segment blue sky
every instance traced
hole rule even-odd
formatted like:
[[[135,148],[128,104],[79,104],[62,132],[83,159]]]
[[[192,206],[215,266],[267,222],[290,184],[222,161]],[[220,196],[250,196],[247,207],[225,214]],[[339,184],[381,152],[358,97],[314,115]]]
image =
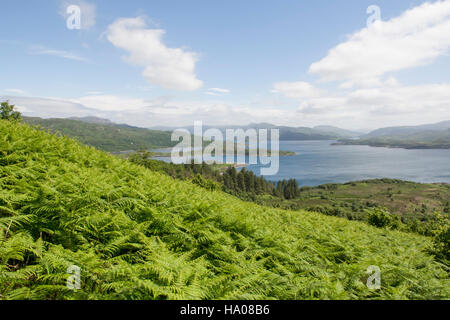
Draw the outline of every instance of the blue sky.
[[[448,32],[450,1],[434,1],[424,5],[425,1],[286,1],[138,1],[48,0],[44,1],[2,0],[0,10],[5,13],[0,22],[1,63],[0,96],[9,99],[20,107],[26,115],[63,117],[93,115],[141,126],[168,125],[190,125],[197,119],[212,124],[242,124],[261,121],[298,126],[328,124],[351,128],[374,128],[386,125],[408,125],[450,119],[449,73],[450,67]],[[69,30],[66,25],[65,10],[70,3],[81,7],[81,30]],[[366,24],[369,15],[366,11],[370,5],[378,5],[381,13],[381,22],[371,30]],[[345,45],[333,55],[330,50]]]

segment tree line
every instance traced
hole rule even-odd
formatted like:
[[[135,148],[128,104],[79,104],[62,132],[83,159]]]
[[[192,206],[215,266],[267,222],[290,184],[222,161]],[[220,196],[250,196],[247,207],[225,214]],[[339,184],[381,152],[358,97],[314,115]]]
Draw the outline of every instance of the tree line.
[[[142,150],[128,157],[130,161],[144,166],[152,170],[170,175],[174,178],[184,180],[190,180],[199,185],[204,186],[208,189],[221,189],[226,192],[244,199],[252,199],[254,196],[267,194],[273,196],[283,199],[295,199],[299,193],[299,187],[296,179],[283,180],[276,182],[268,181],[262,176],[259,177],[252,172],[243,168],[238,171],[234,166],[218,164],[209,165],[204,162],[200,165],[193,162],[185,164],[175,164],[151,159],[152,153]]]

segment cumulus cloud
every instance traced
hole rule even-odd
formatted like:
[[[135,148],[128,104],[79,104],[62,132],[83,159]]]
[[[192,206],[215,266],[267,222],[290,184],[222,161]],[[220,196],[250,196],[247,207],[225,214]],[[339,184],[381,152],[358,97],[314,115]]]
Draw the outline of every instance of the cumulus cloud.
[[[96,22],[96,5],[83,0],[65,0],[61,1],[60,10],[60,15],[67,19],[71,15],[67,13],[67,8],[72,5],[75,5],[79,7],[81,16],[80,18],[81,22],[80,27],[83,30],[88,30],[95,26]]]
[[[196,121],[201,120],[207,125],[242,125],[262,122],[292,126],[313,126],[321,124],[340,126],[346,128],[376,128],[388,126],[432,123],[450,119],[450,84],[433,84],[431,85],[405,86],[386,86],[379,88],[363,88],[344,94],[325,92],[321,95],[299,101],[298,107],[290,109],[248,104],[230,104],[222,102],[194,101],[180,101],[173,98],[161,97],[148,100],[144,99],[105,95],[87,96],[72,99],[40,98],[13,96],[5,97],[16,104],[26,116],[53,117],[65,118],[70,117],[95,116],[109,119],[117,123],[125,123],[141,127],[164,126],[184,126],[191,125]]]
[[[295,125],[295,121],[289,122],[295,116],[296,110],[283,110],[275,108],[264,108],[245,105],[231,105],[220,102],[182,101],[175,100],[165,97],[161,97],[149,100],[115,96],[88,96],[71,99],[65,99],[34,97],[18,97],[8,96],[11,103],[16,104],[26,116],[36,116],[46,118],[60,118],[93,116],[106,118],[118,123],[124,123],[142,127],[165,126],[177,126],[181,127],[193,125],[194,121],[203,121],[205,125],[245,125],[251,122],[269,122]]]
[[[307,96],[304,91],[305,86],[300,86],[298,92],[294,90],[296,86],[287,86],[281,90],[279,85],[275,91],[298,100],[299,104],[295,118],[304,123],[329,123],[349,128],[355,127],[355,118],[359,124],[363,124],[368,128],[375,128],[387,126],[431,123],[450,119],[450,84],[432,84],[409,86],[398,84],[393,78],[379,86],[370,88],[363,88],[342,92],[333,92],[319,91],[320,94]],[[312,89],[307,91],[318,92]]]
[[[447,52],[450,46],[450,0],[427,3],[411,9],[399,16],[388,21],[377,21],[369,27],[363,29],[351,35],[346,41],[331,49],[326,57],[310,66],[309,72],[320,77],[324,81],[346,81],[345,87],[350,87],[361,83],[365,86],[370,86],[377,82],[378,78],[388,73],[401,70],[424,65],[432,62],[437,58]]]
[[[269,119],[279,121],[285,120],[289,112],[273,108],[252,107],[240,105],[231,105],[220,102],[188,101],[181,101],[166,97],[161,97],[153,99],[139,99],[116,96],[89,96],[70,100],[71,102],[80,104],[91,110],[96,110],[98,114],[107,115],[107,118],[117,122],[123,122],[144,127],[159,126],[163,125],[168,126],[176,126],[191,125],[196,121],[201,120],[206,124],[214,125],[237,124],[246,124],[250,122],[267,122]]]
[[[393,75],[389,74],[400,70],[413,68],[432,62],[440,56],[447,55],[450,47],[450,0],[424,4],[406,11],[399,16],[388,21],[377,21],[369,27],[356,32],[345,41],[329,51],[326,57],[310,66],[309,72],[319,76],[319,83],[330,81],[338,82],[337,87],[333,89],[328,86],[328,91],[306,82],[282,82],[273,84],[273,91],[287,97],[298,101],[297,118],[303,122],[330,123],[351,128],[356,121],[361,125],[372,128],[397,125],[420,124],[450,119],[450,84],[438,83],[415,85],[406,85],[399,83]]]
[[[133,18],[119,19],[109,26],[107,32],[107,39],[116,47],[126,50],[129,54],[125,59],[128,63],[135,65],[144,67],[143,76],[150,83],[169,89],[191,91],[196,90],[202,87],[203,83],[196,78],[195,67],[197,60],[197,54],[180,48],[168,48],[161,40],[166,31],[159,29],[149,29],[142,17]]]
[[[93,115],[96,111],[81,104],[57,98],[26,97],[6,96],[5,98],[18,107],[19,111],[24,112],[25,115],[47,118],[63,118],[75,116],[84,116]]]

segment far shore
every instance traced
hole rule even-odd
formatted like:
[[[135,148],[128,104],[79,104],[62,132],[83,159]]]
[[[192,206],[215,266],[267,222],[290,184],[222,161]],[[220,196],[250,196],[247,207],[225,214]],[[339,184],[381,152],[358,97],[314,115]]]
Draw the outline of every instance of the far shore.
[[[156,151],[158,152],[150,151],[151,157],[169,158],[172,156],[171,152],[164,152]],[[295,156],[296,154],[295,152],[289,151],[285,151],[281,150],[277,152],[279,156]],[[198,150],[194,152],[194,156],[201,156],[203,155],[202,151]],[[271,156],[272,152],[269,150],[267,151],[266,152],[267,156]],[[223,155],[225,156],[230,155],[234,155],[235,153],[229,154],[231,153],[224,153]],[[250,150],[246,150],[246,155],[248,155],[249,151]],[[260,153],[259,150],[255,153],[258,154]]]

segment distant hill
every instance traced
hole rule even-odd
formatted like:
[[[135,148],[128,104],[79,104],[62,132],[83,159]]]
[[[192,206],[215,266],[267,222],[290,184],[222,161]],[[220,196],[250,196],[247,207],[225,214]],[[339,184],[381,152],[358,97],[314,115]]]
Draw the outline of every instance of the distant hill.
[[[439,131],[445,131],[450,129],[450,121],[444,121],[439,123],[414,126],[409,126],[391,127],[381,128],[373,131],[366,135],[362,136],[362,138],[370,138],[386,136],[407,135],[417,134],[422,132]]]
[[[245,130],[252,129],[280,129],[280,140],[284,141],[307,140],[335,140],[343,138],[351,138],[360,136],[362,133],[347,130],[331,126],[319,126],[314,128],[304,127],[277,126],[269,123],[252,123],[245,126],[229,125],[231,126],[219,126],[215,127],[211,126],[203,126],[203,130],[206,130],[210,128],[216,128],[222,131],[225,137],[225,129],[241,129]],[[152,129],[173,131],[178,128],[172,127],[166,127],[160,126],[158,127],[152,127]],[[179,127],[185,129],[192,133],[194,130],[193,126],[187,126],[183,127]]]
[[[348,145],[367,145],[377,147],[386,147],[412,149],[450,149],[450,129],[444,130],[409,130],[394,131],[385,131],[384,135],[376,136],[366,136],[360,139],[353,140],[345,139],[339,141],[335,144]],[[398,132],[395,134],[388,135],[387,132]]]
[[[361,132],[353,131],[339,128],[337,127],[331,126],[327,126],[321,125],[323,126],[317,126],[313,128],[313,129],[329,134],[335,135],[341,137],[345,137],[352,138],[361,136],[364,134]]]
[[[71,120],[75,120],[80,121],[87,123],[100,124],[109,124],[113,125],[115,124],[111,121],[110,120],[92,116],[87,116],[89,117],[71,117],[67,119]]]
[[[28,124],[38,126],[53,133],[58,133],[62,135],[74,138],[83,143],[108,152],[118,152],[145,149],[168,147],[174,146],[177,143],[171,142],[171,132],[158,131],[124,125],[118,125],[108,120],[94,117],[65,119],[48,119],[24,117],[24,122]]]

